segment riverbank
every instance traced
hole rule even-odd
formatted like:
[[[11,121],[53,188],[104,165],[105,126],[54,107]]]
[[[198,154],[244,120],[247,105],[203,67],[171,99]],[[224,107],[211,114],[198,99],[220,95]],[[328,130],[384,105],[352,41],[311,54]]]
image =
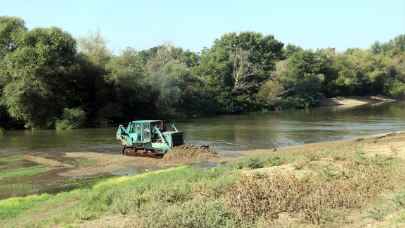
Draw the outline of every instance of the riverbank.
[[[365,105],[369,105],[371,104],[376,105],[380,105],[386,103],[393,102],[397,101],[397,100],[382,96],[365,96],[363,97],[341,97],[329,98],[325,98],[321,100],[320,105],[321,107],[328,106],[336,106],[340,108],[350,108]]]
[[[238,158],[211,158],[222,165],[213,168],[177,165],[171,168],[146,173],[133,176],[109,178],[89,187],[60,193],[55,195],[45,194],[13,198],[0,201],[0,218],[4,227],[51,227],[69,225],[76,227],[221,227],[258,227],[303,227],[362,227],[366,226],[379,227],[397,227],[405,224],[405,133],[393,133],[354,140],[311,144],[273,150],[257,150],[244,152],[245,156]]]

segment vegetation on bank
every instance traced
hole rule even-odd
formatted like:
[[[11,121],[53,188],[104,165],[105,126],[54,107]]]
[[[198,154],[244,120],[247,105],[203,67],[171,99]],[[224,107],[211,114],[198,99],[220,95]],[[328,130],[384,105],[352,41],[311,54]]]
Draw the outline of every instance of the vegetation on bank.
[[[12,198],[0,201],[0,219],[6,227],[50,227],[67,225],[71,227],[200,227],[293,227],[301,226],[310,227],[340,227],[344,226],[359,227],[369,224],[376,226],[398,226],[405,223],[405,195],[403,153],[403,136],[387,138],[375,138],[367,140],[311,145],[269,153],[265,151],[234,160],[215,168],[202,168],[183,166],[131,176],[113,178],[101,181],[91,187],[78,189],[53,195],[46,194]]]
[[[343,52],[337,52],[333,49],[306,50],[293,45],[285,45],[273,36],[254,32],[228,33],[216,40],[212,46],[197,53],[169,45],[163,45],[140,51],[128,48],[115,55],[108,49],[104,40],[98,33],[76,40],[68,33],[57,27],[27,29],[23,20],[19,18],[2,16],[0,21],[0,125],[5,128],[17,127],[70,129],[85,126],[97,126],[126,121],[135,118],[153,118],[180,117],[292,108],[304,108],[318,105],[321,97],[345,96],[384,95],[391,97],[405,97],[405,35],[401,35],[386,43],[375,43],[368,49],[349,49]]]

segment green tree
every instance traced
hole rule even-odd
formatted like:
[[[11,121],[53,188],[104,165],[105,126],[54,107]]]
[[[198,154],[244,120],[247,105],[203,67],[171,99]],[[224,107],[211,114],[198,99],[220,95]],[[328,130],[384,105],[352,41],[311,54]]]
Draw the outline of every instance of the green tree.
[[[157,108],[163,115],[170,116],[196,116],[216,111],[215,110],[215,105],[206,90],[203,81],[192,73],[192,70],[183,63],[173,61],[168,63],[158,72],[151,75],[152,84],[154,88],[158,88],[159,94],[157,101]]]
[[[392,56],[399,55],[403,54],[405,51],[405,34],[402,34],[398,36],[385,43],[375,42],[370,48],[373,54],[384,54]]]
[[[290,57],[292,55],[297,52],[303,51],[303,48],[300,47],[292,44],[287,44],[284,49],[284,54],[286,58]]]
[[[66,87],[69,83],[69,76],[77,69],[75,64],[76,50],[76,42],[70,35],[57,28],[49,28],[49,29],[38,28],[25,33],[19,42],[16,49],[12,52],[7,54],[4,59],[6,71],[10,79],[4,88],[2,99],[12,117],[25,121],[27,127],[50,127],[54,124],[55,118],[59,116],[63,110],[69,98],[67,92],[72,90]]]
[[[26,32],[27,30],[24,21],[21,19],[16,17],[12,17],[0,16],[0,60],[8,53],[13,51],[17,48],[19,40],[22,36],[22,34]]]
[[[249,111],[256,106],[256,95],[262,83],[271,77],[271,73],[277,60],[282,58],[282,50],[283,44],[270,35],[265,37],[261,33],[247,32],[241,33],[229,33],[224,35],[219,39],[215,41],[212,48],[203,52],[201,59],[201,65],[198,73],[207,80],[208,84],[212,86],[212,91],[215,92],[219,102],[225,109],[222,111],[229,112]]]
[[[7,72],[5,63],[4,58],[7,54],[14,51],[18,47],[18,43],[22,36],[27,30],[25,24],[23,20],[19,18],[13,17],[0,16],[0,97],[3,92],[3,88],[10,79]],[[2,126],[9,127],[12,125],[20,125],[16,121],[12,119],[7,111],[7,107],[3,103],[0,98],[0,123]]]
[[[135,50],[129,48],[125,50],[118,56],[113,57],[107,65],[106,69],[108,73],[105,78],[107,82],[113,87],[113,96],[106,108],[115,107],[112,109],[102,111],[107,117],[116,121],[125,119],[145,116],[151,113],[156,113],[155,106],[152,101],[156,97],[156,93],[147,80],[145,68],[142,58]]]
[[[322,95],[322,86],[325,79],[325,63],[319,53],[315,53],[311,51],[299,51],[294,53],[286,60],[278,63],[273,78],[266,82],[261,88],[259,95],[260,99],[269,105],[279,105],[285,108],[302,108],[316,105],[319,101]]]
[[[88,57],[89,61],[98,66],[102,66],[103,67],[107,64],[109,60],[112,55],[111,51],[107,48],[106,42],[99,31],[98,31],[94,33],[90,33],[88,36],[79,38],[78,41],[79,52],[83,53],[84,54]]]
[[[336,80],[336,85],[341,89],[341,94],[362,96],[365,95],[370,95],[383,92],[384,82],[388,79],[386,73],[386,60],[384,56],[380,55],[373,55],[370,51],[357,49],[352,49],[337,57],[336,64],[338,72],[338,76]]]

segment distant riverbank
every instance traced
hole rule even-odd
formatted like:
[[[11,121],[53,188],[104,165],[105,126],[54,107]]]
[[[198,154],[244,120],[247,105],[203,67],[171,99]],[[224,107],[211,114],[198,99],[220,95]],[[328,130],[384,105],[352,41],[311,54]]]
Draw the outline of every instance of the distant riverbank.
[[[372,104],[378,105],[381,104],[393,102],[397,101],[397,100],[382,96],[365,96],[363,97],[344,97],[326,98],[322,99],[320,103],[320,106],[337,106],[345,108],[347,108],[365,105]]]

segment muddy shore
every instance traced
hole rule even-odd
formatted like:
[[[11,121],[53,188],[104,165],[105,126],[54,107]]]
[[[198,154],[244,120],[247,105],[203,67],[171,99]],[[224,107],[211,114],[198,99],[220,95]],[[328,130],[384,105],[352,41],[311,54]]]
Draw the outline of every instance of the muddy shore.
[[[220,156],[216,154],[203,154],[196,152],[185,151],[191,156],[185,156],[183,149],[176,149],[173,153],[169,153],[162,159],[146,157],[123,156],[118,152],[104,153],[90,152],[76,152],[60,153],[59,155],[51,157],[47,154],[38,154],[25,155],[24,159],[46,166],[55,171],[58,176],[67,177],[74,177],[74,178],[107,174],[112,175],[131,175],[147,171],[160,169],[179,165],[203,162],[213,162],[218,163],[238,159],[242,156],[253,155],[264,153],[280,152],[294,150],[302,151],[303,152],[316,148],[325,148],[338,146],[341,144],[353,143],[361,141],[368,142],[372,142],[374,146],[378,146],[384,149],[395,147],[399,150],[405,150],[405,137],[405,132],[392,132],[388,133],[356,138],[355,139],[327,142],[323,142],[277,148],[240,151],[240,156],[229,157],[227,156]],[[391,143],[385,141],[398,138],[403,138],[404,140],[399,142]]]

